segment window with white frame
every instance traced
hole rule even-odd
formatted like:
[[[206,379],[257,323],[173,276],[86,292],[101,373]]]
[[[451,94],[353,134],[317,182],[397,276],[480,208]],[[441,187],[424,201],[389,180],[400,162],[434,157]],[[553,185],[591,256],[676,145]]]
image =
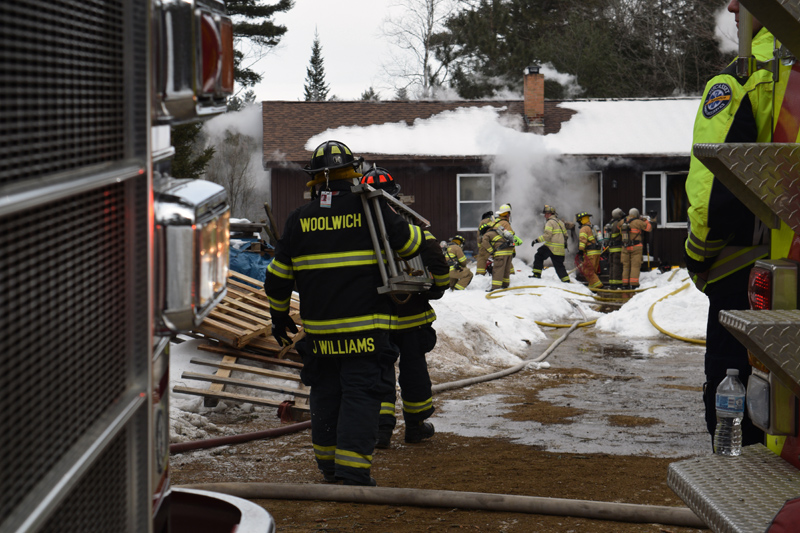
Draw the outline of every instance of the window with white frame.
[[[458,220],[458,231],[477,230],[482,214],[488,211],[494,211],[495,207],[494,202],[495,179],[494,174],[458,174],[457,179],[457,194],[458,204],[457,208]]]
[[[644,214],[657,213],[657,226],[662,227],[669,227],[682,228],[687,226],[688,218],[688,200],[685,190],[687,172],[644,172],[643,177],[643,198]]]

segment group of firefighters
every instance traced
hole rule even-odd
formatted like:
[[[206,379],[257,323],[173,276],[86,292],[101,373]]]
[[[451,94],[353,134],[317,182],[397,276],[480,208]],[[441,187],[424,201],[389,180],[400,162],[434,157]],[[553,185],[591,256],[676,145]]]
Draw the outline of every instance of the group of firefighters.
[[[605,225],[605,240],[591,225],[591,214],[584,212],[577,213],[574,222],[560,220],[556,209],[551,205],[545,205],[542,212],[545,218],[544,232],[531,242],[532,246],[541,244],[534,257],[531,278],[541,278],[545,260],[549,258],[561,282],[570,283],[570,278],[564,263],[570,233],[578,229],[579,249],[574,263],[592,290],[604,287],[598,276],[600,256],[607,250],[609,259],[609,285],[612,290],[626,290],[638,288],[640,271],[644,256],[643,251],[645,234],[652,231],[652,222],[650,218],[641,216],[638,208],[631,208],[626,217],[620,208],[613,209],[611,220]],[[496,213],[490,211],[483,214],[479,223],[476,275],[492,274],[492,282],[487,292],[509,287],[515,247],[523,243],[511,227],[511,204],[503,204]],[[446,252],[451,268],[451,288],[460,289],[466,288],[472,278],[472,274],[465,266],[466,261],[462,249],[465,239],[457,234],[451,241]]]

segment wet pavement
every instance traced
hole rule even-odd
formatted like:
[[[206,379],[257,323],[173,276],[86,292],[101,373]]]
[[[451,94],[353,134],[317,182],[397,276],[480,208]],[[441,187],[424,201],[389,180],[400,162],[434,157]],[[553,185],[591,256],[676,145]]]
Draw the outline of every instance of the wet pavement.
[[[544,388],[538,398],[555,405],[575,408],[586,411],[572,418],[572,424],[544,424],[531,421],[515,421],[502,416],[516,400],[505,392],[502,385],[492,388],[493,392],[468,399],[448,400],[445,393],[437,402],[437,411],[433,418],[438,431],[467,436],[480,436],[504,438],[551,452],[580,453],[599,453],[664,457],[687,457],[710,454],[710,439],[705,430],[701,397],[704,347],[667,338],[625,340],[616,335],[585,328],[574,331],[546,360],[552,368],[580,368],[595,376],[580,383]],[[567,330],[548,331],[548,340],[532,346],[531,356],[535,358]],[[651,425],[612,425],[613,417],[634,417],[651,420]],[[536,369],[527,369],[503,379],[518,381],[531,378]]]

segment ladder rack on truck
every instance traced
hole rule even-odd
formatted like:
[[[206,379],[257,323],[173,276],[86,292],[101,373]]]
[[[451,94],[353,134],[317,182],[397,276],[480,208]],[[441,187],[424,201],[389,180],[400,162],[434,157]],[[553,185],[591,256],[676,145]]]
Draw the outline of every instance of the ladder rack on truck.
[[[800,231],[800,143],[733,143],[715,145],[699,144],[694,147],[694,154],[768,227],[793,241],[789,260],[784,259],[789,240],[783,238],[777,243],[773,231],[772,260],[757,261],[756,266],[771,274],[771,309],[720,312],[720,321],[750,352],[755,361],[751,381],[761,385],[748,386],[748,404],[760,399],[764,414],[758,422],[751,409],[751,419],[768,434],[764,444],[743,447],[741,456],[731,457],[715,455],[673,463],[669,468],[668,484],[711,529],[717,532],[765,531],[787,501],[800,497],[800,444],[798,440],[798,399],[800,391],[800,312],[797,308],[797,236]],[[741,0],[742,4],[794,55],[783,54],[772,61],[773,73],[779,73],[779,61],[786,67],[800,58],[800,5],[786,0]],[[792,94],[794,105],[800,101],[800,96]],[[786,68],[780,74],[788,75]]]

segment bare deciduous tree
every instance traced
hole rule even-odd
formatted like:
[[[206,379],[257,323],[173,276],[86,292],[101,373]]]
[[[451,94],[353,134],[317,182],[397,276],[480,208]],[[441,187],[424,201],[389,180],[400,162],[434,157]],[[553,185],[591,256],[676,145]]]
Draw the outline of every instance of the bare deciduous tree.
[[[256,186],[251,176],[252,154],[257,147],[257,143],[253,138],[241,133],[234,133],[227,129],[222,140],[216,146],[216,153],[206,169],[206,179],[222,185],[228,193],[231,210],[231,216],[235,218],[246,218],[249,210],[249,204],[254,194]]]
[[[435,40],[442,30],[444,21],[456,10],[457,0],[401,0],[391,5],[392,14],[382,24],[382,33],[399,49],[399,53],[392,53],[382,67],[393,85],[389,89],[396,91],[404,89],[421,98],[431,97],[437,87],[442,87],[447,80],[447,69],[443,64],[435,59],[434,50]]]

